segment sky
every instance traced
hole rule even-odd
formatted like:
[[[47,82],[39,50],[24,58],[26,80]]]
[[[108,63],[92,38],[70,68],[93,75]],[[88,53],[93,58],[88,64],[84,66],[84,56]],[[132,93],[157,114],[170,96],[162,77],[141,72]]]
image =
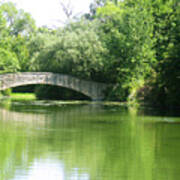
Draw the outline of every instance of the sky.
[[[70,1],[73,8],[74,15],[75,14],[84,13],[89,11],[89,6],[91,1],[92,3],[92,0],[6,0],[15,3],[18,9],[24,9],[25,11],[30,13],[35,20],[37,26],[41,26],[56,27],[62,25],[62,22],[65,22],[66,18],[60,5],[60,1],[62,1],[66,4]]]

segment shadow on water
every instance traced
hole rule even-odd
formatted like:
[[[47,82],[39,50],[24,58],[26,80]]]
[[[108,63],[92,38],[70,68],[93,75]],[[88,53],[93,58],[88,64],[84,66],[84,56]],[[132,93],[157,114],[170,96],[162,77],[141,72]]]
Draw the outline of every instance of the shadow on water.
[[[179,117],[180,115],[180,108],[169,109],[165,108],[157,108],[145,106],[144,107],[140,107],[138,113],[141,115],[146,115],[155,116],[159,116],[163,117],[161,116],[175,117]]]

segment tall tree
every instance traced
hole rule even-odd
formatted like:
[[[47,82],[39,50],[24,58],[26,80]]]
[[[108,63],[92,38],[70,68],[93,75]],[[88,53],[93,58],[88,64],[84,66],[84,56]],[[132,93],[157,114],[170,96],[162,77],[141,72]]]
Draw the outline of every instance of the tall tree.
[[[75,20],[79,19],[82,15],[82,13],[80,12],[75,11],[74,7],[71,0],[59,0],[60,6],[61,9],[65,17],[66,18],[62,19],[58,20],[62,23],[64,24],[62,25],[66,25],[74,21]]]
[[[112,81],[118,83],[115,93],[121,100],[126,100],[129,94],[144,83],[144,79],[152,73],[151,64],[155,61],[153,48],[154,42],[153,37],[153,29],[152,25],[153,21],[152,15],[148,8],[149,4],[144,1],[140,1],[131,5],[125,1],[118,4],[118,7],[112,3],[108,3],[103,7],[98,9],[97,17],[101,20],[100,26],[103,33],[100,34],[102,40],[105,44],[110,53],[106,63],[106,68],[107,74],[111,74]]]
[[[153,3],[154,17],[154,36],[156,40],[155,48],[156,50],[157,66],[155,67],[157,74],[156,82],[154,90],[154,94],[156,94],[156,100],[158,100],[159,104],[163,105],[167,107],[176,106],[180,106],[180,95],[177,90],[180,89],[180,32],[180,4],[178,0],[172,1],[168,0],[166,1],[159,1]]]
[[[15,35],[17,36],[19,34],[27,35],[34,31],[35,27],[35,21],[32,19],[30,14],[25,12],[22,10],[17,10],[17,9],[13,3],[9,2],[8,3],[4,3],[0,5],[1,10],[3,11],[3,16],[6,21],[6,27],[8,28],[11,35]]]
[[[1,71],[3,72],[22,70],[24,71],[27,70],[29,58],[29,51],[27,47],[27,42],[29,39],[31,35],[35,30],[35,23],[34,21],[29,14],[17,9],[14,4],[9,2],[10,3],[1,3],[0,6],[0,39],[1,57],[0,61],[1,67]]]
[[[84,16],[88,19],[92,20],[93,19],[94,19],[97,12],[97,9],[104,6],[108,3],[111,2],[115,4],[116,5],[118,5],[118,0],[93,0],[93,1],[90,5],[90,12],[85,14]]]

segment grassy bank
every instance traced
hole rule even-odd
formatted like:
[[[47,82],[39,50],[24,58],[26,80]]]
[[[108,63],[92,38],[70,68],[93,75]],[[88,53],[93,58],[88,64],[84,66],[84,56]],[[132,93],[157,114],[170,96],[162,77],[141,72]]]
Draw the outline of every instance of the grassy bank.
[[[11,93],[9,97],[11,100],[26,100],[24,101],[29,100],[36,100],[36,97],[34,93]]]

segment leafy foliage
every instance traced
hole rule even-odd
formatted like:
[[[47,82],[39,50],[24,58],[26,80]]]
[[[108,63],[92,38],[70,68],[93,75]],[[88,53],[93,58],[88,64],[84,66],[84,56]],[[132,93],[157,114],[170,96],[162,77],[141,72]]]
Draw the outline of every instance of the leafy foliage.
[[[111,3],[98,10],[98,16],[101,20],[101,28],[103,33],[100,35],[103,42],[104,41],[110,52],[109,55],[110,57],[106,67],[107,74],[111,74],[112,81],[118,83],[115,89],[115,93],[121,100],[125,100],[130,92],[132,87],[137,82],[142,80],[152,72],[151,65],[155,60],[154,57],[154,51],[152,48],[154,42],[152,38],[153,28],[151,24],[153,20],[151,14],[148,9],[144,8],[145,4],[141,2],[135,6],[130,6],[125,3],[121,3],[117,6]]]
[[[141,97],[157,105],[168,107],[180,106],[180,94],[178,91],[180,87],[180,4],[178,0],[160,0],[156,1],[150,0],[126,0],[122,1],[112,0],[94,0],[90,8],[91,10],[89,14],[85,14],[82,19],[75,22],[68,23],[63,27],[52,30],[44,27],[36,28],[35,23],[29,14],[17,9],[12,3],[0,3],[0,73],[22,71],[48,71],[52,72],[70,74],[78,77],[112,84],[112,87],[107,90],[107,99],[124,101],[129,100],[136,100],[138,92],[142,92]],[[44,91],[44,87],[39,87],[38,93]],[[47,94],[52,90],[49,87]]]
[[[66,73],[78,76],[78,77],[90,79],[95,79],[94,74],[95,73],[103,69],[103,56],[108,52],[103,46],[98,36],[95,31],[92,23],[86,22],[88,23],[82,21],[77,23],[71,24],[64,29],[60,29],[54,34],[49,34],[48,38],[46,42],[40,51],[39,51],[34,63],[38,66],[36,70],[41,71],[48,71],[60,73]],[[46,36],[46,33],[39,33],[40,37],[42,37]],[[40,43],[41,38],[39,40]]]
[[[27,46],[27,42],[31,35],[31,34],[35,29],[35,25],[34,21],[29,14],[21,10],[18,11],[13,3],[1,3],[0,6],[0,69],[1,73],[9,72],[22,71],[28,71],[29,51]]]
[[[155,29],[156,47],[155,45],[156,53],[156,58],[158,61],[157,65],[155,68],[157,76],[153,85],[153,89],[150,95],[154,94],[152,101],[155,104],[162,106],[162,105],[169,108],[175,107],[180,107],[180,96],[179,92],[180,86],[180,3],[177,1],[166,1],[164,4],[161,0],[158,4],[154,4],[154,10],[155,24],[154,22]],[[161,8],[161,11],[157,10]]]

